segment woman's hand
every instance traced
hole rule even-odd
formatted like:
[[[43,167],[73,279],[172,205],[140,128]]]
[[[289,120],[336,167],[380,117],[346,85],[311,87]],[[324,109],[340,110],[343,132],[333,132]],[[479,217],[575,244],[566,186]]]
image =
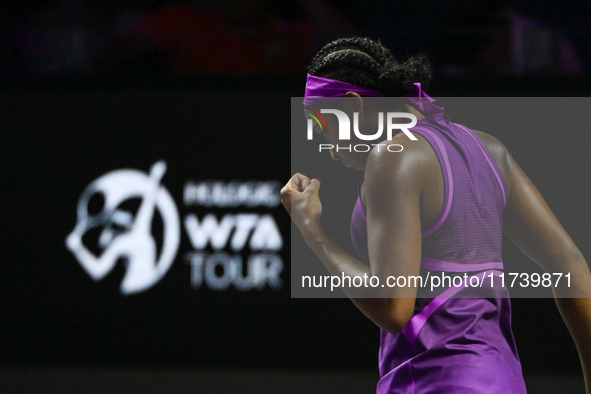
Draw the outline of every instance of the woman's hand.
[[[296,225],[304,235],[309,232],[314,232],[319,229],[320,219],[322,211],[322,206],[319,197],[320,180],[316,179],[311,179],[297,172],[286,184],[281,190],[281,201]]]

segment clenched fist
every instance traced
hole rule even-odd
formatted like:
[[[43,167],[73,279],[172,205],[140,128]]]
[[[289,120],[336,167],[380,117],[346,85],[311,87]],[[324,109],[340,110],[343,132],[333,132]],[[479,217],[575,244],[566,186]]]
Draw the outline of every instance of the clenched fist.
[[[311,230],[319,227],[322,210],[322,205],[319,198],[320,181],[317,179],[311,179],[297,172],[286,184],[281,190],[281,199],[282,203],[292,218],[297,227],[303,232],[306,230]]]

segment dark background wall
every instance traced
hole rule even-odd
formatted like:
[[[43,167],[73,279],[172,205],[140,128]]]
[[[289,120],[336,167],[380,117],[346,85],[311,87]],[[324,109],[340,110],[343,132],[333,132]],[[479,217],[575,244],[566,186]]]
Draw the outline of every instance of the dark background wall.
[[[485,2],[458,0],[441,2],[429,0],[417,4],[383,0],[368,2],[349,0],[326,1],[341,18],[344,35],[358,35],[381,39],[400,58],[417,53],[427,53],[434,64],[437,73],[448,75],[465,74],[461,69],[474,55],[486,47],[498,14],[510,9],[527,18],[535,19],[543,28],[565,37],[582,64],[582,74],[591,68],[589,18],[590,5],[585,2],[571,2],[558,5],[553,1],[497,0]],[[9,0],[0,4],[0,44],[0,74],[12,75],[33,74],[63,75],[68,74],[92,74],[98,72],[95,56],[97,50],[107,41],[122,36],[144,18],[163,9],[181,4],[192,4],[198,7],[217,2],[214,0],[61,0],[57,1],[37,0],[15,1]],[[287,20],[311,17],[302,0],[280,0],[271,2],[270,13]],[[162,64],[157,62],[153,67],[138,64],[126,70],[135,73],[159,73],[163,71]],[[556,74],[556,69],[541,71],[544,74]],[[230,6],[234,1],[217,1]],[[479,74],[478,69],[464,71]],[[146,57],[144,63],[154,60]]]

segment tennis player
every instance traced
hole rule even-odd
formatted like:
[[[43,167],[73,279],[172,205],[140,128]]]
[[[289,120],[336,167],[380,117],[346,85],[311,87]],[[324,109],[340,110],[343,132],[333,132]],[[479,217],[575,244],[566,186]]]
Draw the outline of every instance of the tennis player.
[[[354,245],[361,260],[346,253],[327,238],[320,224],[322,206],[319,197],[320,181],[298,173],[291,178],[281,191],[283,203],[308,244],[333,276],[377,276],[383,284],[388,277],[406,277],[442,273],[480,277],[497,276],[502,272],[501,240],[503,232],[528,256],[548,273],[571,273],[571,288],[553,286],[554,298],[579,351],[588,394],[591,394],[591,275],[586,261],[531,182],[500,141],[489,135],[451,122],[444,112],[422,89],[431,79],[430,66],[424,57],[412,57],[403,63],[398,63],[384,46],[367,38],[349,38],[333,41],[320,50],[309,66],[304,105],[315,106],[318,98],[347,98],[343,111],[359,113],[359,129],[375,131],[378,127],[379,112],[367,104],[367,97],[394,97],[397,104],[389,111],[411,113],[418,121],[410,130],[417,140],[413,141],[404,133],[399,133],[367,152],[333,149],[339,144],[337,124],[329,124],[323,132],[328,144],[334,145],[329,154],[346,166],[365,172],[358,188],[359,197],[352,216],[351,232]],[[472,289],[450,286],[437,296],[419,297],[417,286],[390,287],[386,297],[360,298],[351,288],[343,287],[356,306],[381,329],[379,360],[380,379],[376,393],[525,393],[526,389],[511,327],[511,304],[506,287],[495,286],[483,297],[468,298]],[[398,154],[382,147],[396,145]],[[367,142],[352,137],[350,144]]]

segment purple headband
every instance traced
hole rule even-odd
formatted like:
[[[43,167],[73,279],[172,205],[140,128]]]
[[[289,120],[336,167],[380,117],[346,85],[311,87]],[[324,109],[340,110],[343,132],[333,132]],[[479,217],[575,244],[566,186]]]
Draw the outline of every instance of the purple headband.
[[[367,88],[331,79],[319,77],[309,74],[307,74],[307,78],[306,89],[304,97],[304,105],[311,105],[333,101],[340,97],[344,97],[349,90],[357,93],[363,97],[383,97],[383,94],[377,91],[368,89]],[[317,100],[320,98],[324,98],[327,100]]]
[[[344,97],[349,90],[357,93],[363,97],[383,97],[383,94],[378,91],[355,85],[331,79],[319,77],[308,74],[304,99],[304,105],[315,105],[333,101],[340,97]],[[417,87],[417,95],[410,97],[404,97],[410,104],[414,105],[422,112],[428,115],[444,112],[444,108],[433,105],[434,100],[421,89],[421,83],[418,82],[413,84]]]

